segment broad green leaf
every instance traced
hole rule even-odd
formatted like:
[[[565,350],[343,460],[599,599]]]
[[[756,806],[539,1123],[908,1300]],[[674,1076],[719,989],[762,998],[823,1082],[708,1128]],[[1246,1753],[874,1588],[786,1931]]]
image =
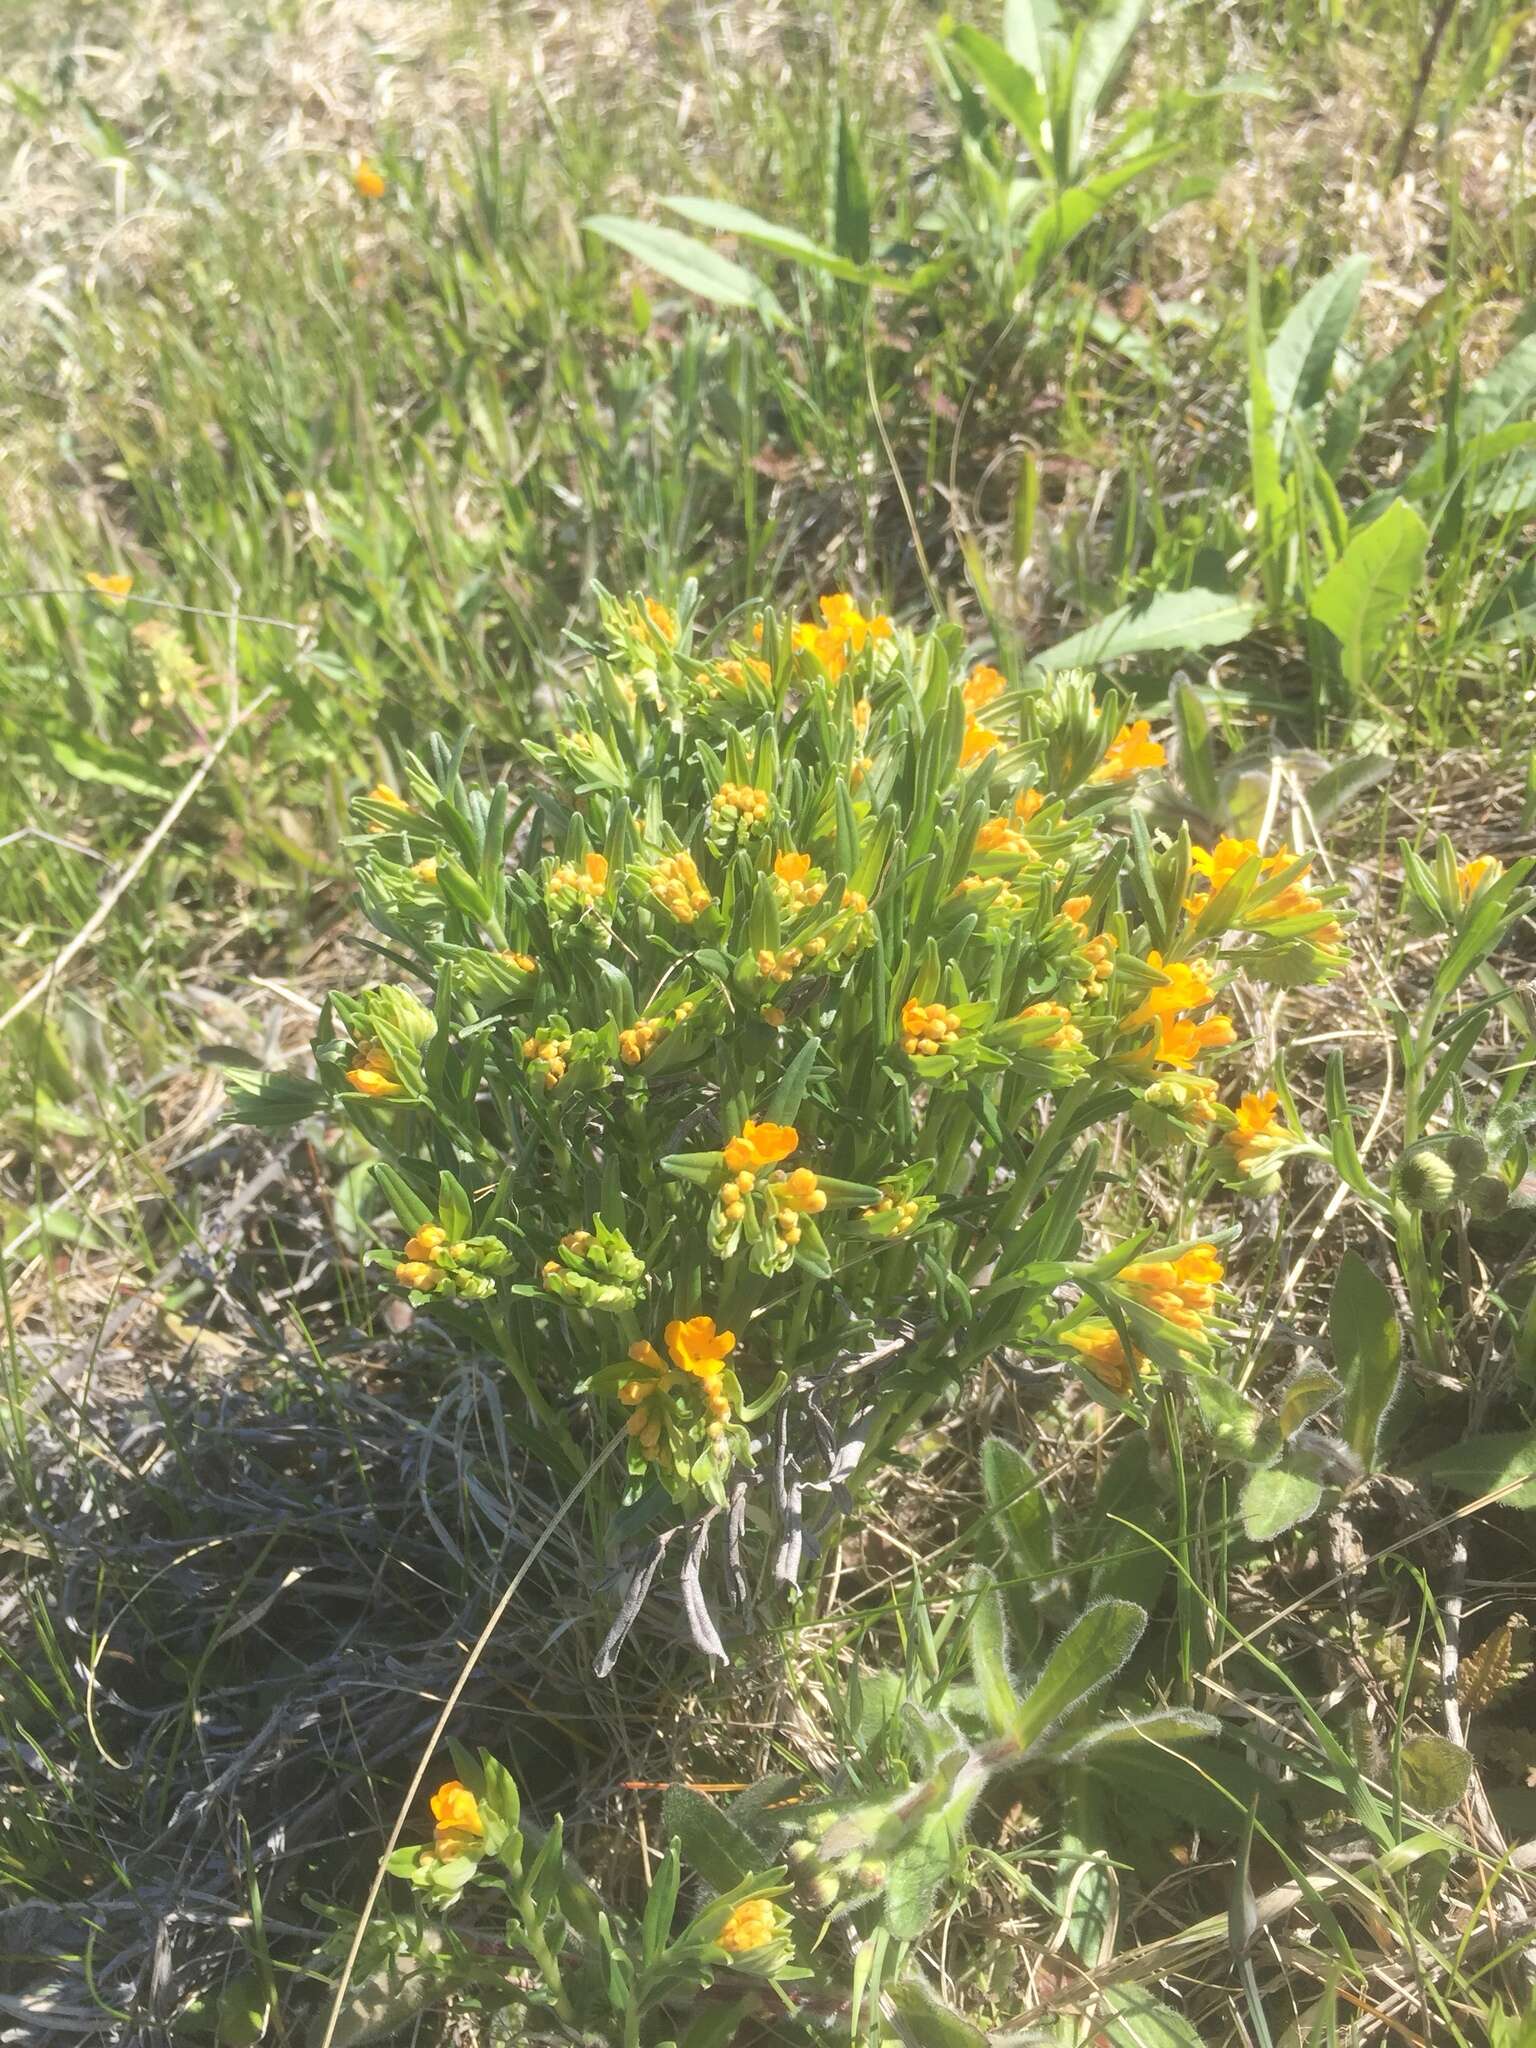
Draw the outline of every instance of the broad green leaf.
[[[886,2012],[906,2048],[987,2048],[987,2037],[961,2016],[943,2004],[919,1978],[907,1977],[887,1987],[885,1993]]]
[[[1292,413],[1308,410],[1325,395],[1335,354],[1351,319],[1370,265],[1366,255],[1349,256],[1311,287],[1290,311],[1266,353],[1265,369],[1274,411],[1273,432],[1277,445],[1282,441]]]
[[[226,1983],[217,2005],[216,2036],[218,2048],[253,2048],[265,2036],[271,2017],[272,1999],[269,1989],[255,1972],[246,1972]]]
[[[1288,1439],[1303,1423],[1332,1404],[1343,1389],[1334,1375],[1317,1363],[1300,1367],[1283,1386],[1279,1399],[1279,1425],[1282,1436]]]
[[[1043,137],[1048,108],[1042,85],[993,38],[964,23],[951,29],[946,46],[958,55],[996,111],[1016,129],[1037,162],[1043,176],[1054,183],[1054,166]]]
[[[983,1443],[982,1472],[985,1497],[1012,1555],[1012,1563],[1030,1579],[1047,1579],[1056,1568],[1050,1502],[1023,1451],[1005,1439],[994,1437]]]
[[[1251,1540],[1261,1543],[1270,1541],[1314,1513],[1322,1498],[1322,1486],[1304,1473],[1278,1466],[1252,1473],[1241,1490],[1240,1507],[1245,1530]]]
[[[1191,2022],[1142,1986],[1112,1986],[1102,1994],[1100,2033],[1102,2040],[1114,2048],[1202,2048],[1201,2037]]]
[[[1191,1375],[1190,1388],[1202,1421],[1215,1448],[1223,1457],[1256,1462],[1264,1453],[1266,1417],[1262,1408],[1225,1380],[1208,1373]],[[1273,1456],[1278,1446],[1271,1440],[1266,1455]],[[1273,1439],[1273,1427],[1267,1434]]]
[[[1403,1796],[1412,1805],[1427,1813],[1438,1813],[1456,1804],[1466,1791],[1472,1773],[1473,1759],[1465,1748],[1439,1735],[1423,1734],[1403,1743],[1399,1758]]]
[[[1245,637],[1257,616],[1255,605],[1229,594],[1203,589],[1192,590],[1161,593],[1117,608],[1100,621],[1034,656],[1032,665],[1049,673],[1078,666],[1093,667],[1147,652],[1186,652],[1210,645],[1227,644]]]
[[[1029,72],[1043,95],[1047,89],[1053,60],[1062,43],[1061,15],[1057,0],[1004,0],[1003,19],[1003,45],[1008,55]]]
[[[954,1857],[950,1837],[943,1815],[934,1815],[925,1820],[914,1835],[892,1854],[883,1900],[884,1922],[890,1933],[900,1941],[920,1940],[933,1916],[937,1890],[948,1875]]]
[[[662,1813],[663,1833],[678,1840],[683,1857],[713,1891],[724,1895],[762,1868],[763,1858],[750,1837],[704,1795],[682,1786],[673,1786],[664,1797]]]
[[[783,318],[775,301],[754,275],[701,242],[665,226],[610,215],[595,215],[586,218],[582,225],[698,297],[716,305],[752,309],[771,324]]]
[[[1307,802],[1312,818],[1320,826],[1330,822],[1358,796],[1387,778],[1397,765],[1393,756],[1380,753],[1367,753],[1348,757],[1326,770],[1307,789]]]
[[[1340,1421],[1341,1435],[1369,1469],[1374,1463],[1381,1424],[1396,1392],[1401,1374],[1401,1337],[1391,1293],[1384,1282],[1352,1248],[1343,1255],[1330,1297],[1329,1328],[1334,1367],[1345,1388]]]
[[[1498,1495],[1501,1505],[1524,1509],[1536,1509],[1536,1430],[1492,1434],[1468,1439],[1431,1454],[1411,1468],[1413,1476],[1470,1497]]]
[[[1428,530],[1420,514],[1404,499],[1395,499],[1379,517],[1352,535],[1348,546],[1311,595],[1310,613],[1339,641],[1345,678],[1357,686],[1366,681],[1371,663],[1392,628],[1402,619],[1419,584],[1429,540]]]
[[[1134,1649],[1146,1625],[1146,1610],[1131,1601],[1105,1600],[1086,1610],[1052,1651],[1040,1673],[1017,1706],[1012,1731],[1021,1748],[1028,1749],[1076,1705],[1119,1670]]]
[[[1109,4],[1087,13],[1075,42],[1071,75],[1071,149],[1076,159],[1081,157],[1087,145],[1092,122],[1120,70],[1146,8],[1146,0],[1109,0]]]

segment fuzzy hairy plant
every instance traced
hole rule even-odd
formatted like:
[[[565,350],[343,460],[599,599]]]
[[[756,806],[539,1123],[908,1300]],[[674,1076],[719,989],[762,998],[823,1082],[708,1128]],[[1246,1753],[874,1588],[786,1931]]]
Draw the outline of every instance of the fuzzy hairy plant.
[[[1283,983],[1326,976],[1340,956],[1337,913],[1306,885],[1306,861],[1226,840],[1211,854],[1180,837],[1156,847],[1126,799],[1163,748],[1083,675],[964,671],[955,632],[911,633],[836,596],[810,624],[755,609],[725,642],[651,600],[601,601],[605,637],[560,734],[535,745],[524,785],[471,789],[444,743],[407,762],[403,793],[380,786],[357,800],[356,872],[389,979],[330,997],[313,1046],[319,1079],[248,1076],[237,1083],[237,1115],[280,1123],[322,1108],[372,1147],[389,1242],[372,1254],[417,1309],[497,1353],[521,1396],[521,1441],[573,1479],[618,1426],[627,1438],[621,1476],[592,1482],[591,1527],[636,1562],[607,1662],[670,1541],[687,1525],[683,1586],[700,1645],[726,1654],[699,1582],[712,1521],[724,1515],[725,1593],[741,1595],[768,1545],[774,1576],[793,1582],[814,1532],[807,1492],[845,1509],[918,1416],[1002,1345],[1022,1346],[1083,1376],[1096,1398],[1143,1415],[1160,1382],[1210,1375],[1221,1336],[1223,1263],[1211,1243],[1085,1245],[1084,1211],[1103,1179],[1109,1137],[1176,1168],[1186,1146],[1210,1150],[1231,1178],[1249,1172],[1252,1135],[1205,1068],[1238,1037],[1218,995],[1235,972]]]

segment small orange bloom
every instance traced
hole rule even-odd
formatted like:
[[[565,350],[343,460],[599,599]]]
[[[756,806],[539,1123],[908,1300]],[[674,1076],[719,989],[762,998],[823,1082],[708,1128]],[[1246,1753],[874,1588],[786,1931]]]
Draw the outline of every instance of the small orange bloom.
[[[742,1131],[723,1148],[725,1163],[733,1171],[756,1171],[776,1164],[790,1155],[800,1143],[796,1127],[749,1120],[744,1123]]]
[[[763,1946],[774,1939],[777,1929],[777,1920],[772,1902],[766,1899],[757,1898],[744,1901],[733,1910],[716,1938],[718,1945],[731,1953],[743,1953]]]
[[[974,669],[962,689],[962,696],[968,714],[973,717],[1005,691],[1007,679],[994,667],[983,665]]]
[[[358,195],[367,200],[375,200],[383,196],[387,188],[387,180],[384,174],[367,159],[359,159],[352,172],[352,183]]]
[[[712,1317],[700,1315],[686,1320],[676,1319],[667,1324],[664,1334],[668,1351],[677,1369],[707,1381],[718,1377],[724,1361],[735,1348],[736,1338],[732,1331],[717,1331]]]
[[[1141,720],[1123,726],[1110,745],[1103,759],[1089,779],[1095,782],[1119,782],[1129,779],[1141,771],[1162,766],[1166,760],[1165,748],[1150,738],[1149,721]]]
[[[960,757],[960,767],[969,767],[1001,742],[1001,735],[978,722],[974,717],[969,717],[965,726]]]
[[[430,1806],[436,1825],[434,1848],[440,1857],[462,1854],[484,1835],[484,1824],[476,1795],[457,1779],[444,1782],[431,1797]]]
[[[1503,872],[1503,866],[1495,857],[1481,856],[1458,865],[1457,880],[1461,901],[1465,904],[1483,883],[1496,880]]]
[[[92,591],[110,602],[119,603],[126,599],[133,586],[133,578],[130,574],[120,573],[104,575],[89,571],[84,579]]]

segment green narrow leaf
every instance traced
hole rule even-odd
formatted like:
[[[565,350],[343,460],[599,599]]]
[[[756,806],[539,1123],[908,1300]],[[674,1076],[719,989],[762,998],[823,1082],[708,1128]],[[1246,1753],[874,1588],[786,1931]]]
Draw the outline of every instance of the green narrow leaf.
[[[410,1186],[396,1170],[383,1161],[376,1161],[372,1169],[377,1183],[404,1229],[411,1235],[434,1220],[431,1208]]]
[[[1042,93],[1046,90],[1052,65],[1053,52],[1059,47],[1062,35],[1060,10],[1056,0],[1004,0],[1003,19],[1003,46],[1010,57],[1028,71]]]
[[[97,740],[82,732],[68,737],[57,732],[48,736],[47,745],[59,767],[74,780],[106,785],[130,794],[146,796],[165,803],[175,794],[175,785],[156,774],[151,763],[135,753]]]
[[[1017,1705],[1012,1732],[1022,1748],[1027,1749],[1060,1720],[1064,1714],[1113,1675],[1130,1655],[1146,1626],[1147,1612],[1134,1602],[1110,1599],[1089,1607],[1056,1646],[1028,1692]]]
[[[586,217],[582,225],[693,294],[715,305],[752,309],[771,324],[782,320],[782,314],[771,296],[753,274],[693,238],[664,226],[604,214]]]
[[[1102,620],[1033,657],[1033,665],[1049,673],[1080,666],[1090,668],[1145,652],[1185,652],[1240,640],[1250,631],[1256,615],[1255,605],[1230,594],[1199,588],[1185,591],[1160,593],[1115,609]]]
[[[981,1462],[985,1497],[1006,1542],[1013,1563],[1028,1580],[1049,1578],[1056,1567],[1050,1501],[1022,1450],[1005,1439],[993,1437],[984,1442]]]
[[[996,1584],[987,1573],[978,1571],[972,1581],[973,1600],[968,1636],[971,1664],[984,1713],[995,1734],[1008,1734],[1014,1724],[1018,1698],[1007,1666],[1007,1636],[1000,1596]]]
[[[1392,628],[1402,619],[1418,586],[1429,541],[1428,530],[1421,516],[1405,499],[1395,499],[1378,518],[1354,533],[1344,552],[1312,593],[1310,613],[1338,639],[1345,678],[1358,687],[1368,679],[1371,664]]]
[[[1369,1469],[1374,1463],[1381,1424],[1396,1392],[1401,1374],[1401,1337],[1391,1293],[1384,1282],[1352,1248],[1343,1255],[1330,1297],[1329,1327],[1334,1367],[1345,1388],[1340,1421],[1341,1435]]]
[[[733,202],[682,196],[663,199],[661,203],[694,224],[750,241],[778,255],[855,283],[869,281],[868,273],[857,264],[819,244],[795,228],[783,226]]]
[[[439,1178],[439,1201],[438,1220],[451,1242],[465,1238],[470,1234],[473,1223],[473,1212],[470,1198],[460,1182],[451,1172],[442,1171]]]
[[[1171,691],[1172,707],[1178,734],[1178,764],[1186,793],[1205,819],[1214,823],[1220,816],[1220,800],[1208,718],[1198,694],[1188,682],[1181,678],[1176,680]]]
[[[846,103],[839,99],[834,191],[834,238],[837,254],[859,266],[868,265],[871,253],[871,213],[867,183],[856,136],[849,118]]]

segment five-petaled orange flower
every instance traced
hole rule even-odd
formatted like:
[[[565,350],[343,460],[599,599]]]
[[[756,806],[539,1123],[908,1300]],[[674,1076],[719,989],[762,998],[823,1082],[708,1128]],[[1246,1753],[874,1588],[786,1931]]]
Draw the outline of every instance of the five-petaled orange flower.
[[[120,603],[129,595],[133,585],[133,578],[130,574],[118,573],[105,575],[89,571],[85,578],[88,587],[99,596],[113,603]]]
[[[1493,856],[1480,856],[1459,865],[1457,869],[1457,879],[1461,902],[1466,903],[1477,889],[1486,881],[1496,880],[1503,872],[1502,864]]]
[[[733,1172],[748,1171],[754,1172],[778,1163],[790,1155],[800,1143],[796,1127],[749,1120],[744,1123],[741,1133],[730,1140],[724,1148],[724,1162]]]
[[[357,194],[364,199],[373,200],[382,197],[387,188],[387,178],[369,159],[360,158],[355,165],[352,175],[352,183]]]
[[[667,1324],[664,1335],[668,1351],[677,1369],[707,1381],[718,1378],[723,1362],[735,1348],[736,1340],[733,1331],[717,1331],[713,1317],[701,1315],[685,1320],[673,1320]]]

